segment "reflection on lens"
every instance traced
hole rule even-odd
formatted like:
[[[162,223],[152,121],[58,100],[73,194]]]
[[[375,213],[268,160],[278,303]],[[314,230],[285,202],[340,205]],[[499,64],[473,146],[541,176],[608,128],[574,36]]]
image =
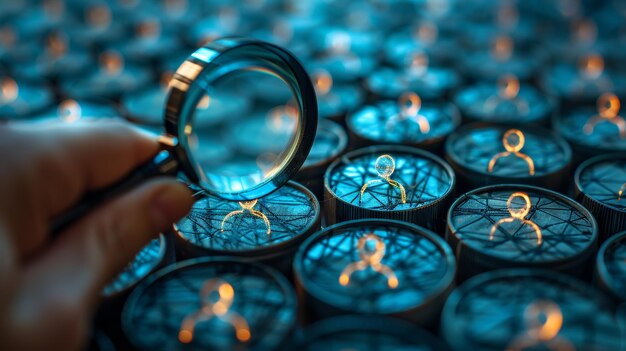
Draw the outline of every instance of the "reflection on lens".
[[[200,180],[201,186],[208,189],[214,189],[222,193],[234,193],[246,191],[269,181],[292,155],[300,118],[293,93],[284,81],[261,66],[251,66],[238,69],[206,85],[206,94],[199,99],[194,115],[184,127],[180,144],[186,148]],[[258,84],[267,85],[265,89]]]

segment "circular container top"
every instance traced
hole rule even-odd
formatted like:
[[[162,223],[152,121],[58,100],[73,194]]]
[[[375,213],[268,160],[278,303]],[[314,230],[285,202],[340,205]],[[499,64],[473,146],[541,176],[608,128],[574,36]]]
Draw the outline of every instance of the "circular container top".
[[[602,245],[598,252],[596,264],[597,273],[603,285],[615,296],[622,301],[626,301],[626,232],[622,232],[614,235]]]
[[[595,157],[586,161],[577,168],[574,178],[575,186],[588,197],[597,202],[614,210],[626,212],[626,154],[609,154]]]
[[[428,144],[444,138],[460,124],[460,115],[457,108],[453,104],[439,103],[425,103],[414,116],[402,116],[402,109],[397,101],[381,101],[372,105],[368,105],[349,115],[347,119],[348,128],[359,137],[376,143],[411,144]]]
[[[249,263],[236,259],[223,257],[219,258],[188,260],[168,267],[158,272],[133,291],[124,308],[122,316],[122,327],[132,344],[140,350],[262,350],[277,349],[294,327],[296,315],[296,302],[295,293],[285,278],[273,270],[262,265]],[[217,306],[227,308],[221,317],[201,312],[214,309],[219,302],[224,303]]]
[[[442,315],[442,332],[446,340],[456,350],[478,349],[482,350],[527,349],[534,347],[562,350],[620,350],[620,332],[614,318],[613,307],[601,293],[576,279],[550,271],[527,269],[511,269],[482,274],[467,281],[453,292],[447,300]],[[528,336],[530,332],[542,326],[541,314],[551,317],[551,332],[556,334],[542,342]],[[526,347],[518,347],[522,342],[526,342]],[[575,348],[565,348],[566,343]]]
[[[244,202],[227,201],[212,195],[206,195],[199,199],[193,206],[191,212],[174,226],[177,234],[192,245],[222,254],[255,253],[275,253],[279,248],[292,247],[305,239],[308,234],[317,229],[320,213],[319,203],[309,190],[294,182],[290,182],[274,192],[257,200],[254,205]]]
[[[572,144],[581,146],[587,150],[597,154],[609,152],[626,151],[626,136],[621,135],[617,125],[606,121],[599,122],[594,126],[592,132],[585,126],[590,126],[589,122],[593,120],[594,116],[598,116],[598,110],[590,107],[588,108],[579,108],[562,115],[554,120],[554,130]]]
[[[158,238],[153,240],[141,250],[116,278],[105,287],[102,294],[107,297],[116,295],[128,289],[146,277],[163,262],[166,250],[166,243],[164,235],[160,234]]]
[[[586,209],[571,199],[550,190],[524,185],[505,185],[485,186],[465,194],[453,203],[448,213],[448,240],[454,238],[477,254],[508,263],[519,263],[525,265],[547,267],[550,263],[573,261],[580,258],[581,254],[595,250],[598,234],[596,221]]]
[[[348,138],[346,133],[343,128],[338,124],[329,120],[319,120],[314,143],[300,171],[301,172],[324,164],[330,160],[336,157],[345,150],[348,142]]]
[[[407,323],[393,318],[359,316],[351,315],[331,318],[320,321],[304,329],[300,338],[292,345],[292,349],[311,351],[348,350],[370,351],[387,350],[406,350],[437,351],[448,350],[447,346],[441,341],[425,331]]]
[[[498,86],[494,83],[479,83],[464,89],[463,89],[454,97],[454,101],[461,111],[463,117],[472,120],[493,123],[514,123],[518,124],[539,123],[544,122],[548,117],[555,107],[555,102],[531,86],[520,82],[519,89],[515,97],[509,98],[503,98],[499,95]]]
[[[418,94],[426,100],[435,100],[443,98],[444,96],[459,85],[461,79],[457,73],[453,70],[445,68],[428,66],[423,72],[417,74],[411,73],[411,68],[401,69],[395,69],[386,67],[373,72],[367,77],[366,84],[369,90],[374,94],[381,97],[390,98],[396,98],[408,91],[414,92]]]
[[[455,177],[451,168],[443,160],[428,152],[411,147],[387,145],[367,147],[347,153],[330,165],[326,172],[324,179],[326,189],[339,200],[368,210],[385,211],[405,211],[430,206],[450,194],[454,190]],[[406,202],[402,202],[402,194],[400,186],[406,191]],[[390,182],[383,179],[384,175],[389,175]],[[393,165],[389,164],[389,157],[393,159]],[[367,189],[362,190],[367,183]]]
[[[514,128],[503,126],[492,126],[478,123],[461,128],[450,135],[446,142],[446,155],[453,162],[467,169],[483,174],[514,179],[550,174],[560,171],[571,162],[572,154],[570,147],[564,140],[548,130],[531,127],[524,127]]]
[[[437,235],[423,228],[403,222],[388,220],[354,220],[331,226],[317,233],[302,244],[294,261],[294,268],[296,279],[309,294],[329,305],[343,310],[362,313],[389,314],[399,313],[423,306],[445,292],[452,283],[456,272],[455,259],[449,246]],[[375,268],[380,264],[384,265],[380,268]]]

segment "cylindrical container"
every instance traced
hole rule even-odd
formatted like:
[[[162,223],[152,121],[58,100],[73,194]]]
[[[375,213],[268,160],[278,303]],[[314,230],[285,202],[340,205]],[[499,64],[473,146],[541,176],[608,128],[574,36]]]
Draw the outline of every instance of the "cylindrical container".
[[[0,86],[2,103],[0,105],[0,123],[4,120],[19,120],[29,118],[27,117],[43,111],[53,103],[53,92],[46,86],[33,85],[19,81],[17,81],[10,77],[4,77],[0,79]]]
[[[537,124],[547,124],[556,107],[556,103],[553,99],[542,93],[529,84],[521,83],[513,76],[507,75],[500,78],[499,83],[479,83],[460,90],[454,98],[454,102],[461,112],[464,122],[471,122],[475,121],[496,124],[514,124],[518,125]]]
[[[595,270],[595,280],[599,287],[615,299],[623,303],[626,302],[626,230],[613,236],[605,242],[599,249],[596,261]]]
[[[614,306],[605,295],[576,279],[551,271],[528,269],[510,269],[482,274],[469,280],[454,290],[447,301],[442,313],[441,334],[453,350],[557,350],[619,350],[623,343],[614,315]]]
[[[351,316],[339,316],[319,321],[301,331],[296,337],[288,349],[306,351],[354,350],[365,351],[388,350],[407,350],[444,351],[449,349],[443,342],[426,331],[416,327],[410,324],[394,318],[350,315]]]
[[[578,165],[585,160],[592,157],[609,153],[626,151],[626,120],[619,114],[620,108],[620,101],[618,97],[612,94],[605,94],[598,97],[596,109],[590,106],[571,109],[553,120],[553,129],[565,139],[566,139],[572,148],[574,156],[574,165]]]
[[[395,99],[407,92],[412,92],[418,94],[425,100],[441,100],[446,98],[455,89],[459,86],[461,79],[455,70],[447,68],[429,66],[427,62],[422,63],[411,63],[402,69],[398,69],[386,67],[377,70],[371,73],[366,79],[365,84],[369,92],[376,98],[391,99]],[[418,54],[416,56],[416,62],[423,60],[427,61],[428,57]],[[425,58],[419,60],[420,56]]]
[[[290,273],[293,256],[302,241],[319,229],[320,223],[320,209],[318,201],[310,191],[301,185],[294,182],[289,183],[263,198],[246,202],[227,201],[212,195],[203,195],[194,205],[190,213],[174,225],[176,245],[178,256],[182,258],[189,258],[201,256],[238,256],[269,264],[283,272]]]
[[[574,177],[575,199],[592,212],[598,223],[600,231],[599,241],[602,242],[614,234],[626,229],[626,153],[597,156],[582,163],[576,170]]]
[[[452,205],[448,213],[448,225],[446,233],[446,239],[455,252],[459,267],[458,281],[462,281],[479,273],[504,268],[526,267],[531,268],[543,268],[564,272],[586,279],[591,279],[594,255],[597,249],[598,231],[596,221],[588,210],[571,199],[550,190],[524,185],[495,185],[477,189],[461,196]]]
[[[288,339],[295,325],[296,315],[296,299],[293,289],[282,275],[270,268],[259,264],[248,263],[236,258],[217,257],[183,261],[164,269],[153,275],[133,292],[125,305],[122,317],[122,327],[136,349],[142,350],[270,350],[279,349]]]
[[[306,320],[315,320],[339,314],[373,314],[399,317],[426,326],[433,326],[437,321],[441,307],[453,285],[456,266],[452,251],[442,239],[432,232],[417,226],[399,221],[366,219],[346,222],[328,227],[312,236],[301,245],[294,261],[295,283],[305,307]]]
[[[561,138],[550,131],[538,127],[522,126],[499,126],[482,123],[475,123],[461,128],[451,134],[445,144],[446,159],[454,170],[457,176],[459,191],[469,191],[482,186],[507,183],[526,184],[538,186],[564,192],[568,190],[569,175],[572,153],[568,144]]]
[[[330,165],[324,177],[325,189],[324,213],[327,225],[354,219],[371,218],[393,219],[402,220],[423,226],[438,232],[443,229],[445,222],[445,213],[452,200],[455,186],[455,175],[450,166],[438,157],[426,151],[411,147],[383,145],[364,148],[349,152]]]
[[[447,136],[460,124],[461,120],[458,110],[452,103],[421,103],[421,99],[417,94],[407,93],[397,101],[380,101],[362,108],[348,116],[346,123],[349,131],[352,148],[356,148],[378,144],[401,144],[423,148],[433,152],[438,152]]]
[[[294,179],[307,187],[319,200],[323,199],[323,180],[324,174],[329,165],[346,149],[348,141],[348,137],[343,127],[336,123],[326,119],[319,119],[317,129],[313,145],[302,167],[296,175]]]
[[[160,234],[158,238],[151,240],[135,257],[124,269],[121,273],[106,286],[101,293],[103,300],[98,308],[96,315],[95,322],[97,326],[113,338],[118,348],[124,348],[128,346],[128,341],[121,329],[120,322],[121,314],[124,304],[132,290],[151,274],[171,263],[175,261],[173,245],[171,235]]]
[[[97,99],[79,100],[67,99],[60,102],[59,104],[34,115],[28,117],[28,121],[36,121],[47,122],[51,121],[71,123],[79,120],[83,118],[96,119],[104,118],[115,119],[121,119],[119,111],[111,101]]]

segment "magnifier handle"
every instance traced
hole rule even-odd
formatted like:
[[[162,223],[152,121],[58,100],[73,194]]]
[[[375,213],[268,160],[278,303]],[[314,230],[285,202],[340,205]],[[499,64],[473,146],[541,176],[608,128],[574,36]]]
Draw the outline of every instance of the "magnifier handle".
[[[52,225],[52,235],[56,236],[69,225],[85,215],[102,204],[134,188],[148,179],[159,176],[170,175],[175,176],[178,171],[178,162],[169,150],[163,150],[153,159],[137,167],[126,176],[118,181],[104,188],[87,193],[78,204],[62,215],[53,220]]]

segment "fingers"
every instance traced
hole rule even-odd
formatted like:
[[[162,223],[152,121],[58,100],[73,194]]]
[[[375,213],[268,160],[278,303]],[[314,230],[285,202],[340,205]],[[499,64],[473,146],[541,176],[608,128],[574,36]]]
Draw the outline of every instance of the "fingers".
[[[37,126],[19,124],[0,128],[0,158],[7,161],[9,167],[0,167],[1,190],[3,196],[0,200],[0,211],[6,215],[4,219],[12,234],[19,252],[27,257],[46,241],[50,221],[80,199],[85,191],[103,187],[122,177],[140,164],[154,155],[159,150],[156,140],[138,131],[126,123],[107,120],[108,121],[91,121],[78,124],[44,124]]]
[[[103,288],[126,264],[132,260],[138,251],[160,232],[169,228],[171,224],[187,213],[191,207],[193,200],[187,187],[172,180],[158,179],[149,182],[111,202],[87,216],[71,227],[55,241],[49,251],[32,262],[23,274],[20,290],[16,295],[20,300],[13,304],[16,318],[24,321],[24,325],[38,324],[37,330],[48,330],[55,339],[57,334],[80,342],[82,334],[68,336],[66,328],[74,327],[76,320],[91,313],[91,308],[99,298]],[[61,315],[75,317],[64,319],[59,319]],[[41,345],[39,349],[50,349],[45,345]],[[60,325],[61,321],[67,325]],[[15,335],[20,335],[17,330]]]
[[[34,165],[40,174],[47,174],[42,183],[41,195],[47,202],[47,209],[50,216],[57,215],[79,200],[82,194],[87,191],[104,187],[121,178],[139,165],[154,156],[158,150],[157,140],[141,132],[127,123],[108,119],[107,121],[89,121],[79,125],[67,125],[57,124],[30,131],[34,134],[30,140],[36,140],[41,145],[40,156],[36,158],[37,164]],[[56,183],[61,186],[49,186]]]

